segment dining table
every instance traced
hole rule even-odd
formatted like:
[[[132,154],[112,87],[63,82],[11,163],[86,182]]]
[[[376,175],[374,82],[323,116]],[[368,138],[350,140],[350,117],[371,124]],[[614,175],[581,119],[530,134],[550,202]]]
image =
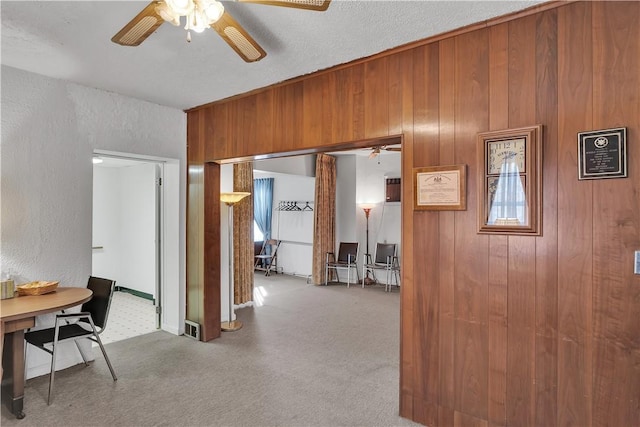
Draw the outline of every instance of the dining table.
[[[86,288],[76,287],[58,287],[55,291],[40,295],[17,295],[12,298],[0,300],[0,319],[3,337],[2,362],[3,371],[2,378],[2,399],[14,415],[19,419],[24,418],[23,406],[24,402],[25,370],[25,354],[24,331],[35,326],[36,316],[51,313],[73,307],[88,301],[92,298],[92,291]]]

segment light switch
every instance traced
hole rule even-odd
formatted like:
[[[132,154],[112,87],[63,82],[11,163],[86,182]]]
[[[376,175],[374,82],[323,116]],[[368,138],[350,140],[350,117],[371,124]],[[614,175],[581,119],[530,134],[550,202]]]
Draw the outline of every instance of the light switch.
[[[638,251],[635,251],[634,270],[634,274],[639,275],[640,275],[640,250],[636,250]]]

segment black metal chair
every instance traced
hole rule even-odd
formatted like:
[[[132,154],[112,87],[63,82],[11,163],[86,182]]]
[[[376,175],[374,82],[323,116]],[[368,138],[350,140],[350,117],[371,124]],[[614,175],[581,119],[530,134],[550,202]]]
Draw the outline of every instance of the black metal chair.
[[[375,282],[379,282],[374,272],[377,270],[384,270],[386,275],[385,287],[385,291],[390,291],[392,284],[390,279],[394,278],[397,286],[399,286],[399,282],[398,278],[399,274],[399,265],[396,253],[397,244],[392,243],[377,243],[376,248],[375,256],[372,263],[370,254],[365,254],[365,261],[363,265],[363,276],[365,279],[370,272],[373,276]],[[365,287],[365,280],[363,280],[362,286]]]
[[[77,341],[81,338],[87,338],[98,344],[100,348],[114,380],[118,380],[99,336],[106,326],[111,301],[116,281],[91,276],[86,287],[93,292],[92,298],[87,302],[83,304],[79,313],[65,313],[56,315],[55,324],[53,328],[25,332],[25,341],[51,354],[52,358],[47,404],[51,405],[56,361],[56,352],[58,344],[73,339],[86,365],[89,363]],[[71,319],[77,321],[72,323]],[[50,346],[50,349],[44,346]],[[100,328],[99,332],[96,327]]]
[[[259,254],[255,256],[254,270],[260,270],[265,271],[265,276],[270,276],[271,271],[275,271],[277,275],[277,254],[281,241],[274,239],[270,239],[265,241]]]
[[[358,282],[360,281],[359,272],[357,265],[358,243],[353,243],[341,242],[339,246],[338,257],[336,258],[334,252],[327,252],[325,266],[325,287],[328,283],[329,270],[336,275],[336,281],[339,281],[338,270],[347,270],[347,287],[349,287],[351,283],[351,269],[355,269]]]

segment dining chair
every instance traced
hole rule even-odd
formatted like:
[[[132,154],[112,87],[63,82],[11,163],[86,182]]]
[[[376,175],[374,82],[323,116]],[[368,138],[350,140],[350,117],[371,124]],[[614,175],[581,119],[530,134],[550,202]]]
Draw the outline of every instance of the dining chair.
[[[81,311],[77,313],[64,313],[56,315],[54,327],[24,333],[26,342],[47,352],[52,356],[47,405],[51,405],[54,382],[56,359],[56,351],[59,344],[70,340],[74,341],[86,366],[89,364],[77,340],[85,337],[98,344],[110,371],[113,381],[118,381],[99,335],[105,330],[112,297],[115,286],[115,281],[91,276],[88,281],[87,288],[93,292],[92,298],[81,306]]]

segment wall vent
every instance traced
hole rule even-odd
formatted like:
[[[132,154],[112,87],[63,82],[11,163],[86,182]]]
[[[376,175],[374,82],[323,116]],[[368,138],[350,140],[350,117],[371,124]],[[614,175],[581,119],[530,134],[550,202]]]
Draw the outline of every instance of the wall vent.
[[[199,341],[200,339],[200,325],[197,323],[187,320],[185,320],[185,336],[187,336],[194,339]]]

